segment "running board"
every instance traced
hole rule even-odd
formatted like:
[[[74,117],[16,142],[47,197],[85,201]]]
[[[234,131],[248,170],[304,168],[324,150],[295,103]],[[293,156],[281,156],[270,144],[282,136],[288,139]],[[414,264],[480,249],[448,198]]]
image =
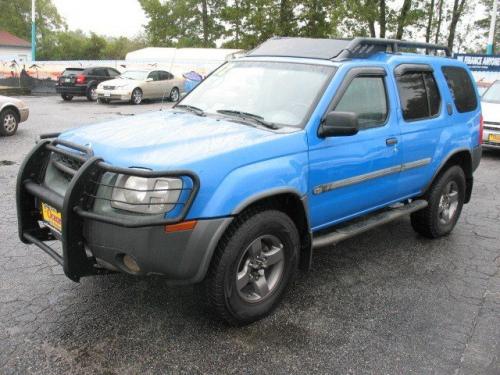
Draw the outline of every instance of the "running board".
[[[313,235],[313,240],[312,244],[313,248],[317,248],[335,244],[339,242],[352,237],[381,225],[388,223],[403,216],[407,215],[422,209],[428,206],[428,202],[425,200],[415,200],[410,203],[394,208],[388,208],[356,219],[346,224],[335,227],[332,231],[324,232],[318,235]]]

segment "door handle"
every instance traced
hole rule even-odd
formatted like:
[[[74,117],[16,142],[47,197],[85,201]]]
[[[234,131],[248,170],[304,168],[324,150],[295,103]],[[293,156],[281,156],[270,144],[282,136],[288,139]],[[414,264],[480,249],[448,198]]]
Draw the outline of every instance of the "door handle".
[[[398,143],[398,139],[394,137],[393,137],[386,139],[386,145],[388,146],[392,146]]]

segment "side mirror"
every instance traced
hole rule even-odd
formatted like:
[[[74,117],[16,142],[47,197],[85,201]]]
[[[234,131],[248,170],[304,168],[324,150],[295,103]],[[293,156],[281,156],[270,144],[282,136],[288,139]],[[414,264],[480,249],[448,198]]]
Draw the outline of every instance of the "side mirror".
[[[153,78],[149,77],[147,79],[146,77],[146,82],[150,82],[153,81]]]
[[[358,133],[359,129],[358,117],[356,113],[350,112],[331,111],[327,114],[323,120],[318,133],[320,137],[343,136],[349,136],[354,135]]]

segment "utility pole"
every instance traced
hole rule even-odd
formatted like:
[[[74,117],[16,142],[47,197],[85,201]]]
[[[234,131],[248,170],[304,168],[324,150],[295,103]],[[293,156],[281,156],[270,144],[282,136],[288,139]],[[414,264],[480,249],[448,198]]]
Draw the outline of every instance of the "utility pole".
[[[493,55],[494,51],[494,40],[496,25],[497,8],[498,4],[498,0],[493,0],[493,8],[491,17],[489,33],[487,49],[487,54],[489,55]]]
[[[36,17],[35,6],[35,0],[32,0],[32,17],[31,40],[32,60],[33,61],[37,60],[36,59],[36,28],[35,21]]]

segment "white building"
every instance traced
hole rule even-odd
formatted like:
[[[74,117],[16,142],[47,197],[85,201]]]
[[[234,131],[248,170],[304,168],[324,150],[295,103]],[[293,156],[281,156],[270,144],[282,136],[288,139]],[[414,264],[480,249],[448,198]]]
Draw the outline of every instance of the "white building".
[[[0,61],[10,61],[15,60],[20,66],[31,63],[31,44],[27,41],[17,37],[5,31],[0,30]]]

